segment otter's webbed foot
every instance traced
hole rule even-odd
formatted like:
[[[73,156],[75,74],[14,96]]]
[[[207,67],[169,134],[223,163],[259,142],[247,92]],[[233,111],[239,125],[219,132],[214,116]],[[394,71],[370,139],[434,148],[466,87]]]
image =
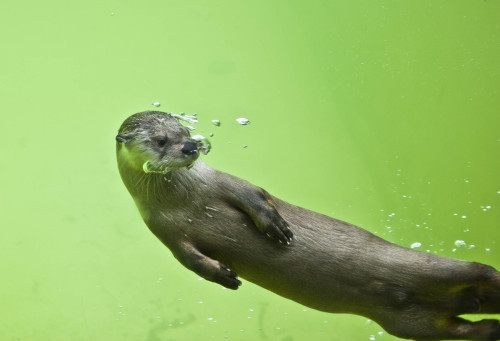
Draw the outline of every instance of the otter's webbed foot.
[[[203,254],[194,246],[188,242],[180,242],[182,243],[170,248],[175,257],[186,267],[205,279],[219,284],[229,289],[236,290],[242,283],[238,278],[236,273],[223,264]]]

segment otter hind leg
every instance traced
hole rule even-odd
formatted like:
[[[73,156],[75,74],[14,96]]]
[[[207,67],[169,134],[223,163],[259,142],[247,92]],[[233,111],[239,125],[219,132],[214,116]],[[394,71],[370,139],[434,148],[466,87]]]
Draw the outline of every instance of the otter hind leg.
[[[486,287],[478,285],[474,285],[465,288],[459,291],[452,300],[450,312],[457,315],[464,314],[500,314],[500,290],[496,290]]]
[[[476,322],[472,322],[458,317],[452,317],[446,319],[438,324],[443,331],[443,332],[448,334],[447,339],[468,340],[500,340],[500,321],[492,319],[484,319]]]
[[[482,299],[478,313],[487,314],[500,314],[500,290],[496,291],[492,290],[487,290],[482,294]]]
[[[500,314],[500,273],[493,268],[479,263],[473,263],[474,268],[480,271],[467,283],[463,285],[457,285],[448,290],[453,296],[450,312],[457,315],[470,313],[495,314]]]
[[[478,313],[493,314],[500,314],[500,272],[493,270],[494,271],[491,275],[483,284],[481,288],[481,297],[482,299],[480,308]]]
[[[416,315],[415,312],[408,314],[400,313],[395,317],[384,322],[380,321],[381,326],[389,333],[401,338],[421,341],[428,340],[480,340],[484,341],[491,340],[500,340],[500,321],[492,319],[485,319],[477,322],[473,322],[454,316],[445,317],[437,315],[435,311],[422,311]]]

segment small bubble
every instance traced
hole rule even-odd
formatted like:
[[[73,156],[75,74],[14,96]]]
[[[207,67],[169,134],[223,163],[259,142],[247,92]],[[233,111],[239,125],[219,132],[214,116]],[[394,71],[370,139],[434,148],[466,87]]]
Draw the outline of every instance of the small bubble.
[[[247,125],[251,122],[246,118],[239,118],[235,120],[241,125]]]
[[[464,215],[465,216],[461,216],[462,219],[466,219],[468,217]]]
[[[464,246],[466,245],[465,241],[461,240],[457,240],[454,242],[455,246],[460,247],[460,246]]]
[[[161,105],[161,103],[159,102],[155,102],[154,101],[153,106],[158,107],[162,106]]]
[[[370,341],[374,341],[375,340],[375,336],[374,335],[370,335],[369,339]]]
[[[189,129],[187,130],[194,131],[195,129],[197,129],[192,126],[188,126],[190,125],[187,126],[185,127]]]
[[[201,135],[196,135],[191,137],[193,138],[191,139],[196,140],[200,151],[205,155],[210,151],[211,147],[211,145],[207,138]]]
[[[196,116],[192,115],[186,115],[185,113],[181,112],[179,115],[171,113],[169,113],[171,116],[188,123],[194,124],[199,122]]]
[[[249,146],[247,145],[243,145],[243,148],[247,148]]]
[[[422,245],[421,243],[417,242],[414,243],[410,245],[412,246],[410,246],[412,249],[421,247]]]
[[[212,120],[211,122],[216,126],[220,126],[221,124],[220,120]]]
[[[485,250],[486,252],[490,252],[492,250],[490,248],[486,248]]]
[[[210,133],[209,136],[212,137],[215,135],[212,133]]]

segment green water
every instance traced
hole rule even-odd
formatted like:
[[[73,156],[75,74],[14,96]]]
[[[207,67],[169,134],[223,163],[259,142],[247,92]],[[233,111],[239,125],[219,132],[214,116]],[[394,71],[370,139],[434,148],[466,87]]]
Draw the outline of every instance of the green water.
[[[203,280],[181,266],[146,228],[119,177],[114,156],[114,136],[123,119],[160,101],[162,111],[199,113],[198,133],[214,132],[213,149],[203,160],[214,167],[254,182],[282,199],[356,224],[404,246],[421,242],[420,250],[500,266],[500,2],[495,0],[347,1],[86,1],[74,2],[49,0],[0,3],[1,52],[0,57],[1,148],[0,281],[0,340],[142,340],[146,341],[207,340],[396,340],[362,317],[315,312],[246,282],[236,293]],[[242,116],[251,120],[250,126],[239,126],[234,120]],[[211,119],[220,119],[221,127],[212,126]],[[456,240],[463,240],[467,245],[455,247]]]

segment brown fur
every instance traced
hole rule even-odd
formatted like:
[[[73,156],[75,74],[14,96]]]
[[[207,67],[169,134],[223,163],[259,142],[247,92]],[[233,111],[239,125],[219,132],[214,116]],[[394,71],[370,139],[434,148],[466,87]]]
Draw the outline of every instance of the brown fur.
[[[486,265],[447,258],[402,247],[386,241],[356,226],[289,204],[270,195],[262,189],[234,176],[215,170],[198,160],[196,151],[189,155],[180,152],[190,138],[189,132],[172,116],[159,112],[144,112],[129,117],[123,124],[117,137],[117,156],[119,169],[124,183],[134,199],[145,222],[153,233],[168,247],[179,261],[198,275],[232,289],[237,289],[241,283],[236,274],[277,294],[318,310],[335,313],[349,313],[358,314],[374,320],[390,333],[403,338],[426,340],[460,339],[465,340],[500,340],[500,325],[498,320],[467,321],[456,316],[465,313],[500,314],[500,273]],[[162,138],[167,142],[160,148]]]

